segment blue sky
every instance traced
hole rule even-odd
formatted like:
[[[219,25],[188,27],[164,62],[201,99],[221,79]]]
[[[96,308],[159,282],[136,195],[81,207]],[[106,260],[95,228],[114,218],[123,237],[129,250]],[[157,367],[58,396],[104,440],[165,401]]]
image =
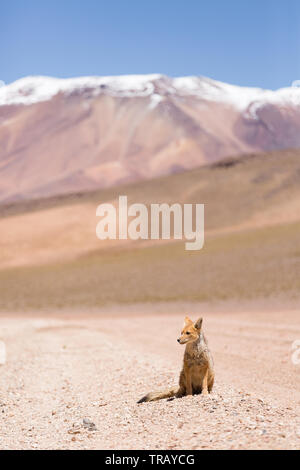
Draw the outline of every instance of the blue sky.
[[[162,73],[173,76],[192,75],[202,75],[239,85],[256,86],[273,89],[290,85],[293,80],[300,79],[300,0],[215,0],[211,1],[193,0],[28,0],[1,0],[0,9],[0,78],[8,83],[26,75],[47,75],[59,77],[69,77],[87,75],[112,75],[138,73]]]

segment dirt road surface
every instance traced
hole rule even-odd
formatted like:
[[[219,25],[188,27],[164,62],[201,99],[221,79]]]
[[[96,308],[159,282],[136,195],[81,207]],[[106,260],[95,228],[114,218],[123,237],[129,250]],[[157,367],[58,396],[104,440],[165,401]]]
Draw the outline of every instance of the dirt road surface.
[[[137,400],[148,391],[164,389],[177,384],[184,348],[176,343],[185,313],[153,313],[150,307],[135,307],[130,313],[121,309],[91,314],[79,313],[17,315],[3,313],[0,317],[0,339],[6,343],[8,362],[0,367],[0,449],[295,449],[300,448],[300,366],[292,363],[292,342],[300,338],[299,314],[298,310],[269,312],[251,311],[242,313],[218,312],[204,314],[204,327],[214,356],[216,368],[216,384],[212,395],[208,397],[197,396],[137,405]]]

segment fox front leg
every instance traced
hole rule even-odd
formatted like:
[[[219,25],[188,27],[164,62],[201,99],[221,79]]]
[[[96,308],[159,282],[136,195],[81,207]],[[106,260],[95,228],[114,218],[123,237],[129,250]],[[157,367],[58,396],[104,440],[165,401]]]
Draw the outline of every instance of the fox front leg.
[[[192,395],[193,393],[192,386],[191,375],[189,369],[186,368],[185,370],[186,388],[186,395]]]
[[[208,367],[207,369],[204,376],[202,384],[202,394],[204,395],[208,395]]]

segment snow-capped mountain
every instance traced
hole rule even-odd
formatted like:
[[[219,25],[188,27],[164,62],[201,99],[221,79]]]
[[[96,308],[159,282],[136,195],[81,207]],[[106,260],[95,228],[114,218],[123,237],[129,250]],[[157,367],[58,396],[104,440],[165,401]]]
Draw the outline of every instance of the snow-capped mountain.
[[[67,96],[77,93],[90,91],[91,95],[95,97],[104,94],[119,97],[149,97],[158,102],[168,96],[193,96],[199,99],[226,103],[241,110],[247,109],[249,105],[254,103],[255,107],[266,103],[300,105],[300,87],[293,87],[285,88],[275,91],[265,90],[258,88],[250,88],[231,85],[203,77],[188,77],[171,78],[157,74],[150,75],[131,75],[104,77],[83,77],[67,79],[61,79],[40,76],[26,77],[11,84],[1,87],[0,96],[0,106],[21,104],[28,105],[52,99],[55,95],[62,93]]]
[[[162,74],[110,77],[83,77],[68,79],[59,79],[47,77],[27,77],[0,88],[0,200],[28,197],[38,197],[110,186],[118,183],[157,176],[187,169],[217,161],[227,156],[290,147],[300,147],[300,88],[294,87],[273,91],[235,86],[202,77],[170,78]]]

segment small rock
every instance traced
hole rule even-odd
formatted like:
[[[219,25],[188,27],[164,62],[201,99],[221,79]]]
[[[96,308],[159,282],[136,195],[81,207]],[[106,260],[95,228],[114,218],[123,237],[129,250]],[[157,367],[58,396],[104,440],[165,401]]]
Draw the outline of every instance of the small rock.
[[[83,424],[85,427],[89,427],[90,425],[94,425],[94,423],[88,418],[83,418]]]
[[[257,415],[256,420],[262,422],[266,419],[263,418],[265,417],[261,415]]]
[[[83,421],[83,426],[89,430],[90,431],[95,431],[97,429],[95,423],[94,423],[88,418],[84,418]]]
[[[80,423],[76,422],[77,423],[73,423],[72,428],[68,430],[68,433],[71,434],[79,434],[81,431],[81,427]]]
[[[80,428],[74,427],[68,430],[69,435],[70,434],[80,434],[81,430],[80,432]]]

